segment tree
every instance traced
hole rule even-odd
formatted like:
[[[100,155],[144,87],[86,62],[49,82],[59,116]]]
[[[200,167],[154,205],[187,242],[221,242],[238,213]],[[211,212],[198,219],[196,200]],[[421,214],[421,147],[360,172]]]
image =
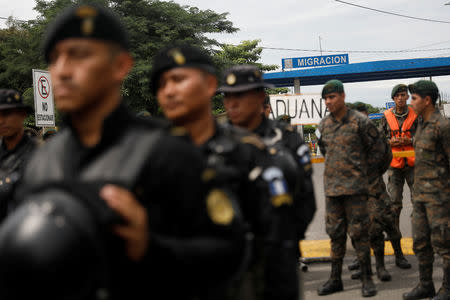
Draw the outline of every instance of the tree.
[[[220,49],[215,51],[213,58],[216,65],[220,73],[231,66],[243,64],[253,65],[257,67],[262,71],[269,71],[277,69],[279,65],[267,65],[260,62],[261,55],[263,48],[259,46],[260,40],[256,39],[257,40],[243,40],[240,44],[236,45],[225,44],[220,46]],[[223,104],[223,95],[218,95],[213,98],[213,112],[216,114],[220,113],[224,111]],[[272,89],[272,93],[278,94],[279,92],[283,92],[285,89],[279,91],[276,89]]]
[[[206,35],[210,33],[232,33],[237,31],[231,21],[227,20],[228,13],[219,13],[209,10],[201,10],[195,7],[183,6],[173,2],[165,2],[153,0],[97,0],[89,2],[99,3],[110,7],[121,17],[130,34],[132,54],[135,60],[135,66],[125,81],[122,88],[124,100],[133,110],[138,111],[145,109],[154,114],[158,114],[158,108],[154,96],[150,91],[151,60],[158,50],[169,43],[178,42],[184,42],[202,47],[214,55],[217,52],[212,49],[220,46],[220,42]],[[46,68],[40,46],[47,26],[58,14],[61,10],[70,5],[85,2],[78,0],[36,0],[36,5],[34,9],[39,13],[36,19],[25,22],[9,21],[7,29],[0,30],[0,86],[16,89],[24,94],[27,102],[32,101],[32,79],[31,72],[32,68],[41,69]]]

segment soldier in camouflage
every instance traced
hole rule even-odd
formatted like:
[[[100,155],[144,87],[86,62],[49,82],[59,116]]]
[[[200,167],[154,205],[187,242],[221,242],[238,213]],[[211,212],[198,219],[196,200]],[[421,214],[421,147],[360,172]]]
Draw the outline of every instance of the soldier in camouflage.
[[[407,106],[408,94],[407,86],[403,84],[398,84],[392,89],[391,96],[395,103],[395,107],[385,112],[381,119],[380,128],[383,133],[388,140],[393,150],[412,150],[412,138],[416,132],[417,124],[417,119],[413,110]],[[388,190],[391,202],[390,207],[395,215],[395,225],[400,233],[399,223],[400,215],[402,208],[402,199],[404,183],[406,181],[413,196],[412,190],[414,181],[414,157],[397,158],[392,161],[388,171]],[[400,243],[401,235],[397,238],[389,237],[395,253],[396,260],[396,264],[399,268],[406,269],[411,268],[411,264],[406,259],[403,254]],[[387,116],[391,111],[394,117],[390,123]],[[411,121],[407,126],[409,118]],[[411,203],[413,199],[411,196]]]
[[[377,129],[366,116],[354,110],[347,108],[345,104],[345,96],[343,84],[338,80],[329,80],[323,88],[322,93],[326,105],[331,114],[324,117],[319,125],[319,146],[325,157],[324,183],[326,199],[326,230],[331,239],[331,249],[332,269],[330,279],[318,289],[318,295],[326,295],[343,290],[343,286],[341,277],[343,256],[345,256],[347,231],[353,240],[361,269],[362,293],[364,297],[375,296],[376,288],[371,278],[370,271],[370,258],[368,229],[369,221],[367,209],[367,202],[369,182],[368,170],[378,170],[384,155],[384,144]]]
[[[412,105],[414,109],[421,117],[414,140],[415,160],[414,196],[412,222],[413,232],[413,248],[419,263],[420,283],[411,291],[402,296],[407,300],[427,298],[435,296],[434,300],[450,299],[450,229],[449,225],[450,187],[450,121],[441,115],[436,105],[439,94],[438,89],[433,81],[421,80],[408,87],[412,95]],[[444,277],[442,286],[436,296],[432,276],[434,253],[439,254],[443,260]]]
[[[382,176],[387,170],[392,159],[392,154],[391,149],[386,139],[381,134],[381,137],[385,144],[385,155],[383,159],[385,163],[380,166],[379,172],[369,172],[369,189],[367,207],[370,221],[369,232],[369,237],[371,248],[373,249],[376,261],[377,276],[382,281],[391,281],[391,276],[385,268],[384,261],[384,237],[383,232],[386,232],[390,240],[400,238],[401,234],[395,225],[395,218],[392,211],[389,206],[390,199],[386,191],[386,186],[382,177]],[[368,115],[367,107],[363,104],[355,108],[366,115]],[[352,279],[359,279],[361,275],[361,271],[352,274]]]

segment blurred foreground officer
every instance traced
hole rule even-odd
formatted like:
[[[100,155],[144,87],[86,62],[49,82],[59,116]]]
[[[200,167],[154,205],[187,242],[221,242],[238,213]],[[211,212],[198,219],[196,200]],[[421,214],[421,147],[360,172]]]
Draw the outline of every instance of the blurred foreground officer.
[[[14,90],[4,89],[0,89],[0,134],[1,138],[0,143],[0,223],[4,219],[9,208],[11,208],[14,188],[21,177],[26,163],[37,144],[36,140],[32,136],[25,133],[24,128],[24,121],[28,114],[34,110],[31,107],[24,104],[20,93]]]
[[[83,5],[67,9],[55,21],[48,30],[44,45],[45,55],[52,79],[56,108],[65,114],[66,127],[41,147],[29,162],[17,197],[24,202],[6,220],[0,231],[0,299],[192,299],[199,286],[213,287],[236,269],[243,250],[242,237],[239,233],[238,215],[231,203],[218,190],[204,195],[200,180],[203,169],[203,159],[186,137],[181,137],[168,126],[155,121],[139,119],[125,108],[120,93],[122,83],[133,65],[127,34],[117,17],[108,10],[97,6]]]
[[[273,158],[286,175],[287,182],[294,195],[294,202],[292,206],[287,206],[282,210],[276,211],[277,215],[284,220],[285,231],[283,243],[273,244],[269,251],[272,262],[268,264],[266,292],[266,299],[296,299],[298,291],[298,269],[297,265],[299,254],[298,242],[304,238],[304,234],[313,217],[315,210],[315,201],[311,176],[311,166],[308,146],[305,145],[302,139],[289,124],[269,120],[261,112],[266,95],[263,88],[272,86],[263,81],[262,74],[257,67],[246,65],[238,65],[230,68],[223,73],[223,84],[217,91],[224,93],[224,106],[231,123],[235,126],[244,128],[255,133],[261,137]]]
[[[264,286],[261,272],[258,268],[264,258],[263,245],[270,236],[270,231],[278,229],[279,225],[272,221],[272,211],[287,202],[292,202],[292,196],[283,188],[277,190],[276,185],[285,185],[283,173],[272,165],[263,143],[258,137],[246,131],[237,129],[228,124],[219,124],[214,121],[211,108],[211,98],[215,95],[217,88],[216,72],[211,59],[203,50],[185,45],[173,45],[164,49],[154,58],[152,80],[154,91],[158,98],[158,102],[167,118],[173,121],[176,125],[184,127],[188,132],[195,144],[199,146],[205,155],[210,171],[208,175],[210,184],[221,187],[228,192],[230,196],[237,198],[248,226],[248,232],[254,235],[252,256],[250,265],[247,257],[243,257],[242,266],[242,272],[249,267],[250,269],[240,281],[242,274],[236,274],[240,286],[232,286],[239,289],[238,295],[232,294],[227,296],[231,299],[261,299]],[[219,299],[221,295],[215,295],[214,299]]]
[[[450,229],[449,225],[450,189],[450,121],[441,115],[436,104],[439,94],[438,88],[433,81],[421,80],[408,87],[412,97],[412,105],[414,109],[422,118],[419,122],[418,128],[414,140],[414,148],[416,157],[414,179],[414,196],[412,220],[413,238],[413,248],[419,263],[420,283],[411,291],[403,295],[404,300],[419,299],[432,297],[436,294],[432,278],[434,256],[435,252],[443,258],[443,283],[438,293],[433,299],[437,300],[450,299]]]
[[[323,86],[322,95],[330,114],[323,118],[319,126],[320,135],[319,142],[320,149],[325,157],[324,184],[326,199],[326,230],[331,240],[331,253],[332,267],[330,279],[318,290],[318,295],[325,295],[344,290],[341,278],[342,264],[346,249],[347,229],[353,241],[361,269],[362,294],[365,298],[376,295],[376,289],[370,275],[370,257],[368,232],[369,222],[367,207],[369,171],[378,170],[384,154],[384,145],[381,140],[378,130],[366,116],[354,110],[347,108],[345,104],[345,94],[343,84],[338,80],[330,80]]]
[[[368,184],[369,182],[367,208],[370,221],[369,231],[368,229],[370,245],[374,252],[376,263],[376,269],[378,278],[382,281],[391,281],[391,276],[385,268],[384,257],[384,237],[383,232],[386,232],[390,240],[399,238],[400,234],[395,225],[395,219],[392,211],[389,206],[390,204],[389,197],[386,190],[386,186],[382,177],[388,168],[392,159],[392,154],[391,149],[385,137],[380,135],[384,145],[384,156],[382,160],[384,163],[380,165],[379,171],[370,170]],[[355,109],[360,112],[368,116],[367,108],[363,103]],[[352,279],[359,279],[361,275],[361,271],[352,274]]]
[[[392,91],[391,96],[395,103],[395,107],[385,111],[381,121],[381,130],[388,140],[391,146],[393,153],[403,151],[413,151],[412,140],[416,131],[417,125],[417,116],[413,109],[406,104],[409,97],[408,93],[407,86],[403,84],[397,84]],[[390,196],[391,203],[391,208],[395,216],[395,225],[400,233],[399,221],[402,208],[403,192],[403,188],[406,181],[410,189],[411,199],[413,203],[414,165],[415,158],[413,157],[394,157],[391,162],[388,172],[389,177],[388,184],[388,189]],[[411,264],[406,259],[403,254],[400,243],[401,235],[397,238],[390,238],[392,246],[394,250],[396,259],[395,260],[396,264],[399,268],[406,269],[411,268]]]

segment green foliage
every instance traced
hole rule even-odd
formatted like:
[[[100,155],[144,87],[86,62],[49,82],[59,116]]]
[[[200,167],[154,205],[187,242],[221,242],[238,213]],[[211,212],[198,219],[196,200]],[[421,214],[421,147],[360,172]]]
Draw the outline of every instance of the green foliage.
[[[281,87],[283,88],[276,88],[266,89],[266,93],[270,95],[277,94],[287,94],[289,92],[289,88]]]
[[[147,110],[156,116],[159,111],[154,95],[150,93],[149,82],[151,67],[151,59],[159,49],[173,42],[184,42],[205,48],[212,54],[217,53],[211,49],[222,46],[218,41],[206,35],[213,33],[232,33],[238,30],[227,18],[228,13],[219,13],[209,10],[201,10],[195,7],[183,6],[171,1],[167,2],[151,0],[98,0],[94,1],[62,0],[47,1],[43,0],[36,0],[35,9],[38,13],[37,19],[26,22],[16,22],[10,19],[8,23],[8,28],[0,30],[0,86],[16,89],[22,93],[27,92],[27,101],[32,100],[33,94],[28,92],[32,85],[32,69],[46,69],[46,65],[41,52],[41,43],[47,26],[61,10],[70,5],[85,2],[94,2],[106,5],[113,9],[123,20],[130,34],[132,54],[135,60],[135,66],[124,82],[122,90],[125,102],[135,111]],[[31,122],[32,118],[27,121]]]
[[[352,109],[356,109],[358,106],[362,104],[366,106],[367,109],[369,114],[375,113],[379,113],[380,112],[380,108],[374,107],[372,105],[359,101],[352,103],[346,103],[348,107]]]
[[[261,71],[269,71],[277,69],[279,65],[266,65],[259,62],[263,48],[258,46],[260,40],[244,40],[238,45],[231,45],[227,44],[221,45],[220,50],[216,52],[214,57],[216,65],[218,66],[219,70],[223,71],[225,69],[234,65],[243,64],[248,64],[257,66]]]

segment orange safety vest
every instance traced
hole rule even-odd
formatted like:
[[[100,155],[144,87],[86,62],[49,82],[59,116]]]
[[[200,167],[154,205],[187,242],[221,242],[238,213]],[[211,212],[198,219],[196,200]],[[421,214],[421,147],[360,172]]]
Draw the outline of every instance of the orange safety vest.
[[[408,115],[406,119],[403,123],[401,130],[400,130],[397,119],[393,112],[393,108],[385,111],[384,114],[389,125],[391,130],[391,137],[406,137],[411,138],[412,136],[410,130],[411,127],[417,117],[417,115],[412,108],[408,107],[409,111]],[[404,157],[393,157],[391,163],[391,167],[396,168],[403,168],[405,165],[405,159],[407,162],[408,166],[413,167],[415,162],[415,157],[406,157],[406,160]],[[406,146],[402,146],[392,147],[392,152],[409,151],[413,151],[414,147],[411,145]]]

